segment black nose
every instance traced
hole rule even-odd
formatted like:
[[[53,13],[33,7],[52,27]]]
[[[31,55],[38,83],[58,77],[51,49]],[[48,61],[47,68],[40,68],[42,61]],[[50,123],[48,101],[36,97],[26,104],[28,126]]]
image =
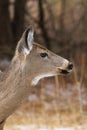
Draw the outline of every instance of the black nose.
[[[73,65],[70,61],[68,68],[68,69],[72,69],[73,67]]]

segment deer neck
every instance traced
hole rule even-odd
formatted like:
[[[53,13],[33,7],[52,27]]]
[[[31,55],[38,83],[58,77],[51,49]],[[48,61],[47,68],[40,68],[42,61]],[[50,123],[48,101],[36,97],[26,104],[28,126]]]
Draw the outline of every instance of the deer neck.
[[[23,72],[24,63],[23,65],[18,59],[18,61],[13,59],[13,60],[8,70],[1,81],[0,86],[0,118],[3,119],[7,118],[10,114],[12,114],[17,107],[21,104],[22,104],[24,100],[28,97],[29,93],[30,92],[32,87],[31,88],[31,83],[32,79],[31,78],[32,76],[25,78],[26,73],[25,75]]]

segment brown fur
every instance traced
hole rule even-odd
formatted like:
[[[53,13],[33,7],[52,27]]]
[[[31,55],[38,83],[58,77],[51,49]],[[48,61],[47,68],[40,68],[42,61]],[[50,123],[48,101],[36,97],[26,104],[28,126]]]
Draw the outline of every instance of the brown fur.
[[[8,69],[3,75],[1,78],[0,83],[0,123],[0,130],[3,130],[4,122],[19,106],[23,103],[28,96],[32,89],[32,82],[37,76],[42,75],[46,75],[49,73],[56,75],[60,74],[60,70],[63,69],[67,69],[68,64],[69,62],[65,59],[59,56],[58,56],[45,48],[41,46],[40,45],[33,42],[33,48],[29,54],[27,55],[26,56],[23,52],[23,48],[26,47],[25,42],[26,42],[25,38],[26,32],[25,32],[22,37],[17,46],[17,48],[14,56]],[[41,58],[39,54],[44,52],[48,54],[47,60],[46,58]]]

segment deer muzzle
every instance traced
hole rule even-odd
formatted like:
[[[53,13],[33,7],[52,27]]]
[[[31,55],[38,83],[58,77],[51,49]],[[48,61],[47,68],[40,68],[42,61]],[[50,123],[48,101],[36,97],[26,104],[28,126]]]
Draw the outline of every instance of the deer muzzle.
[[[69,63],[64,65],[64,63],[62,67],[58,67],[57,69],[59,70],[60,74],[64,74],[64,75],[69,73],[72,72],[73,66],[74,65],[70,62],[67,62]]]

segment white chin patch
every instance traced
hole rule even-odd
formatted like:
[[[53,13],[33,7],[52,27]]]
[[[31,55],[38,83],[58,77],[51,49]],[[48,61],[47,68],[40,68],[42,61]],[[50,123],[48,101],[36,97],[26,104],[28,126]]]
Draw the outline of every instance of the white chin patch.
[[[33,79],[31,84],[34,85],[36,85],[39,81],[41,79],[47,77],[51,77],[56,75],[51,73],[50,73],[48,74],[43,74],[38,76]]]

